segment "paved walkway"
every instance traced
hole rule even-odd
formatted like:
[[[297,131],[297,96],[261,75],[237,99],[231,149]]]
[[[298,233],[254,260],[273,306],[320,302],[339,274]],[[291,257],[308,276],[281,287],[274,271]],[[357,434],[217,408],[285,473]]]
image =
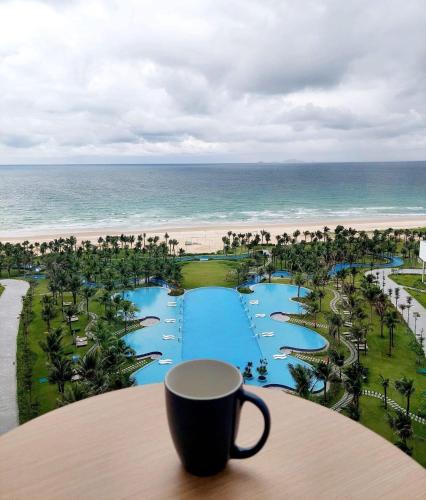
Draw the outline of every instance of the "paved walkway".
[[[16,396],[16,341],[19,325],[19,318],[22,308],[22,298],[27,292],[29,285],[26,281],[5,279],[0,281],[0,283],[5,289],[0,297],[0,434],[4,433],[18,425],[18,410]]]
[[[376,391],[371,390],[367,390],[363,389],[363,395],[377,398],[383,401],[385,400],[385,396],[381,393]],[[387,403],[392,409],[400,411],[406,414],[406,409],[400,405],[395,401],[387,397]],[[426,419],[418,416],[417,414],[410,412],[409,414],[410,418],[419,423],[426,426]]]
[[[377,272],[379,272],[379,276],[378,283],[382,290],[388,295],[388,291],[391,287],[392,293],[391,302],[396,306],[395,293],[395,287],[400,289],[398,302],[398,306],[401,304],[407,304],[407,297],[411,296],[404,288],[402,285],[399,285],[389,277],[392,273],[392,270],[383,268],[367,272],[366,274],[373,274],[375,277]],[[423,331],[423,337],[426,337],[426,309],[412,296],[412,305],[409,312],[409,327],[416,335],[417,339],[419,339]],[[421,274],[421,269],[401,269],[397,274]],[[420,317],[417,319],[416,326],[416,332],[414,332],[415,328],[414,312],[420,313]],[[403,317],[405,322],[407,323],[407,311],[404,311]],[[383,285],[383,276],[384,278],[384,288]]]
[[[353,343],[345,339],[341,334],[340,341],[348,348],[350,355],[345,359],[344,366],[345,367],[352,365],[357,359],[357,351]],[[349,393],[345,390],[345,391],[341,399],[334,404],[330,409],[340,412],[352,402],[353,396]],[[334,296],[330,303],[330,306],[334,313],[340,314],[338,303],[342,301],[342,295],[337,291],[333,289]],[[342,373],[342,379],[345,380],[345,375]]]

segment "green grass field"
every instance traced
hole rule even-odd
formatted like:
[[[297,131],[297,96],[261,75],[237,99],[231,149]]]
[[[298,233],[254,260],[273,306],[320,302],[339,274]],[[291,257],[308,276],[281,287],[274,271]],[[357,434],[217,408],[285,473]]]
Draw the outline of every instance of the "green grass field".
[[[391,275],[391,279],[400,285],[404,287],[408,293],[414,297],[422,306],[426,308],[426,283],[422,283],[420,275],[398,274]],[[411,289],[416,287],[416,290]],[[405,288],[410,287],[412,288]]]
[[[405,287],[411,287],[426,291],[426,283],[422,283],[421,275],[405,274],[393,274],[389,277],[398,284]]]
[[[0,296],[1,296],[4,290],[4,287],[0,285]]]
[[[44,340],[47,332],[47,327],[41,316],[41,296],[48,292],[47,280],[40,280],[35,283],[33,303],[33,318],[30,324],[28,337],[29,347],[31,351],[32,371],[32,403],[36,405],[38,414],[42,414],[53,409],[57,406],[58,391],[56,385],[43,381],[48,375],[48,369],[45,355],[40,346],[40,342]],[[73,338],[65,321],[63,320],[60,306],[57,306],[55,318],[51,322],[52,328],[62,326],[65,335],[64,340],[65,350],[67,354],[77,354],[81,356],[88,350],[89,346],[76,348],[73,344]],[[18,399],[20,396],[20,387],[22,387],[23,364],[23,359],[19,355],[22,351],[23,335],[22,324],[18,336],[17,374],[18,382]],[[84,313],[79,313],[79,321],[73,324],[73,328],[80,329],[79,335],[83,336],[88,319]],[[90,303],[90,312],[101,313],[101,306],[94,298]],[[20,423],[26,422],[29,416],[26,411],[25,405],[20,404]],[[64,301],[71,301],[71,294],[64,294]]]
[[[417,291],[415,290],[407,289],[407,290],[422,306],[426,308],[426,291],[424,292]]]
[[[182,268],[183,282],[183,288],[189,289],[206,286],[216,286],[233,287],[237,286],[236,276],[234,275],[233,270],[239,265],[232,261],[227,261],[213,261],[199,262],[195,261],[184,264]]]
[[[360,353],[360,362],[369,369],[369,380],[363,387],[383,393],[383,388],[380,382],[380,375],[391,380],[388,390],[388,397],[394,400],[405,408],[406,400],[395,388],[395,381],[403,376],[414,380],[415,391],[411,398],[410,411],[416,412],[424,398],[422,394],[426,388],[426,377],[415,372],[421,367],[416,363],[417,357],[411,347],[415,335],[407,328],[406,323],[401,320],[395,331],[395,346],[392,350],[392,356],[388,357],[388,333],[385,326],[384,331],[384,337],[380,337],[380,323],[379,318],[373,308],[373,320],[367,338],[369,350],[367,355]],[[387,421],[386,413],[380,400],[367,396],[362,396],[360,401],[361,417],[360,422],[364,425],[381,435],[390,441],[395,442],[396,438]],[[413,457],[426,467],[426,426],[413,422],[414,437],[409,444],[413,447]],[[361,278],[357,277],[357,286]]]

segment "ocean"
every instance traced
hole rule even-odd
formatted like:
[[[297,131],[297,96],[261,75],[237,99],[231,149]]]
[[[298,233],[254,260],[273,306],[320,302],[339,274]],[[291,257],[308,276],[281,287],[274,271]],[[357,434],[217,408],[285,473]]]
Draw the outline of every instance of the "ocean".
[[[152,228],[171,227],[222,226],[231,228],[233,224],[276,224],[308,220],[373,218],[426,216],[426,162],[394,162],[390,163],[245,164],[113,165],[66,165],[0,166],[0,235],[41,234],[51,231],[60,232],[107,228],[148,230]]]

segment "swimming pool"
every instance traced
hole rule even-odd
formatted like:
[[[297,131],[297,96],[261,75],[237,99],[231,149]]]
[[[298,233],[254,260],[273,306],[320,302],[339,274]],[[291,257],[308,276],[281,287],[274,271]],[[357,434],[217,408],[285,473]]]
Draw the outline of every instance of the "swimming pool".
[[[297,287],[292,285],[270,284],[259,284],[252,287],[253,294],[241,294],[234,289],[219,287],[208,287],[189,290],[181,297],[170,297],[166,288],[155,287],[138,289],[125,293],[125,297],[134,302],[139,309],[138,318],[153,316],[160,318],[160,323],[127,334],[124,338],[128,345],[134,349],[137,355],[157,353],[160,358],[132,374],[136,383],[143,384],[161,382],[170,367],[182,361],[193,359],[210,358],[226,361],[243,370],[248,361],[252,361],[255,368],[262,357],[268,360],[268,374],[266,383],[261,384],[255,376],[248,384],[269,386],[273,385],[294,388],[294,382],[287,367],[290,363],[308,366],[308,364],[292,356],[275,360],[274,355],[282,353],[282,349],[289,348],[296,350],[322,350],[327,344],[326,340],[314,331],[299,325],[288,323],[281,323],[271,318],[271,314],[278,311],[299,314],[303,312],[303,306],[293,299],[297,296]],[[302,287],[299,295],[304,296],[309,292]],[[314,390],[321,390],[322,382],[318,381]],[[161,361],[170,360],[170,364],[161,364]]]
[[[338,272],[344,269],[357,268],[368,268],[372,266],[370,264],[360,263],[354,263],[350,264],[350,263],[345,262],[336,264],[331,268],[329,272],[329,276],[334,276]],[[395,267],[399,267],[403,265],[404,261],[402,257],[396,256],[392,256],[390,257],[382,257],[388,262],[380,264],[374,264],[373,268],[374,267],[387,268]]]
[[[278,271],[274,271],[272,274],[273,277],[284,278],[288,278],[292,277],[292,273],[286,270],[276,270]]]

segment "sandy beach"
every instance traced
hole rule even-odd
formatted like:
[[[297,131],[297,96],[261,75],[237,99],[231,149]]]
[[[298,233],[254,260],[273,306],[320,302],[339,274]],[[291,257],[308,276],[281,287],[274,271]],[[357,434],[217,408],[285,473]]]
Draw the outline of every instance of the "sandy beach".
[[[214,225],[203,227],[188,227],[135,228],[98,228],[91,230],[78,230],[72,231],[68,229],[61,232],[55,231],[36,234],[29,230],[24,234],[0,233],[0,241],[16,243],[25,241],[36,242],[49,241],[56,238],[74,235],[79,241],[89,240],[95,243],[100,236],[126,234],[125,235],[146,233],[146,237],[157,235],[161,237],[167,232],[171,238],[179,240],[178,248],[184,248],[187,253],[215,252],[223,247],[222,238],[229,230],[237,233],[246,232],[256,233],[263,229],[271,233],[273,242],[276,235],[286,233],[292,234],[297,228],[300,232],[321,230],[327,225],[332,231],[338,224],[348,227],[352,227],[358,230],[371,231],[375,229],[400,228],[409,228],[426,227],[426,217],[394,218],[382,218],[358,219],[330,219],[300,220],[278,224],[238,224],[231,226]]]

